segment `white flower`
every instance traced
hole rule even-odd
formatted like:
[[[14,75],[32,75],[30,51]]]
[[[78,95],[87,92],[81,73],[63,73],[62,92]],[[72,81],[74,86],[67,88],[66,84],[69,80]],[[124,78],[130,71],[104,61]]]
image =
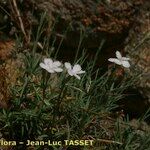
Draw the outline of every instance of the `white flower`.
[[[122,56],[120,52],[118,51],[116,51],[116,57],[118,58],[109,58],[108,61],[113,62],[116,64],[121,65],[126,68],[129,68],[130,67],[129,58],[123,57]]]
[[[61,67],[61,63],[58,61],[54,61],[50,58],[45,58],[44,61],[44,63],[41,63],[39,64],[41,68],[42,68],[48,71],[49,73],[62,72],[63,70]]]
[[[71,64],[67,62],[65,62],[65,66],[69,75],[71,76],[75,76],[76,78],[80,80],[80,78],[79,74],[82,74],[86,72],[82,70],[80,65],[78,64],[77,64],[73,66],[71,66]]]

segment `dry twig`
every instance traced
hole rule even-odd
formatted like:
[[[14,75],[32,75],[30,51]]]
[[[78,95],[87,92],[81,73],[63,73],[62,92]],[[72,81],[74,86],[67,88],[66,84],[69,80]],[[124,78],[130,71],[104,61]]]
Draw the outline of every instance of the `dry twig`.
[[[21,16],[17,6],[16,0],[12,0],[14,9],[16,14],[19,21],[21,30],[25,37],[25,41],[28,41],[27,35],[25,31],[25,30]]]

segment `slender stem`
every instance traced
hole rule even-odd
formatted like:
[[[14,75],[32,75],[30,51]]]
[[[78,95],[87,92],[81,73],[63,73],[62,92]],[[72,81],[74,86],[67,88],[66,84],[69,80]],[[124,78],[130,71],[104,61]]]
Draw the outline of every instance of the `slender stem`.
[[[43,94],[42,92],[43,96],[43,101],[44,103],[45,95],[45,89],[46,91],[45,84],[45,73],[43,69],[42,74],[42,79],[43,83],[42,81],[42,86]]]
[[[43,70],[42,73],[42,83],[43,81],[42,86],[43,94],[42,92],[43,96],[43,103],[46,96],[46,90],[49,77],[48,75],[50,75],[48,73]]]
[[[66,92],[66,83],[69,81],[70,77],[66,77],[68,78],[64,78],[62,82],[62,89],[59,95],[58,99],[57,108],[57,109],[59,113],[60,106],[62,102],[64,96]]]
[[[80,33],[80,37],[78,46],[75,57],[74,62],[74,64],[77,60],[77,56],[78,57],[81,46],[82,43],[85,36],[85,33],[82,29],[81,27]]]
[[[53,122],[54,125],[55,123],[56,117],[56,113],[60,114],[60,108],[63,98],[64,94],[65,96],[66,90],[66,83],[69,81],[70,77],[68,77],[66,78],[65,76],[62,82],[61,92],[60,93],[58,97],[57,102],[54,109]]]

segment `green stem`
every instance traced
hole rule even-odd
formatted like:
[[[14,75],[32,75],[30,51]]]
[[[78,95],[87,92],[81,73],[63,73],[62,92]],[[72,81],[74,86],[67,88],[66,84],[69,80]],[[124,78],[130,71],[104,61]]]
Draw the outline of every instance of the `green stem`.
[[[42,92],[43,96],[42,95],[43,99],[42,97],[43,102],[44,102],[46,95],[46,90],[49,78],[48,74],[49,76],[49,74],[43,70],[42,75],[42,90],[43,94]]]
[[[70,77],[68,77],[66,78],[65,76],[62,82],[62,86],[61,89],[62,89],[57,100],[57,102],[54,108],[53,122],[53,124],[55,124],[56,116],[56,114],[60,114],[61,110],[60,112],[60,107],[64,96],[66,92],[66,83],[69,81]]]
[[[66,79],[65,77],[62,83],[62,89],[59,95],[57,105],[58,112],[60,112],[60,109],[59,111],[60,107],[60,106],[62,102],[64,96],[66,92],[66,83],[69,81],[70,77],[67,77]]]

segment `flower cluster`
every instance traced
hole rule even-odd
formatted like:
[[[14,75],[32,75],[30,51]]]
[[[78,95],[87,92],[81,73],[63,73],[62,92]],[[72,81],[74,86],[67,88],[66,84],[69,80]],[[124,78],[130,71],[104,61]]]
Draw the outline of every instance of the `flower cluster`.
[[[40,63],[40,67],[44,69],[50,73],[62,72],[63,70],[62,65],[63,65],[62,63],[58,61],[54,61],[50,58],[45,58],[43,63]],[[67,71],[70,76],[74,76],[78,79],[80,80],[80,76],[79,75],[84,73],[86,72],[82,70],[80,65],[78,64],[77,64],[73,66],[68,62],[64,62],[66,63],[64,65],[67,70]]]
[[[70,63],[67,62],[66,61],[65,66],[67,70],[69,75],[71,76],[75,76],[76,78],[80,80],[80,78],[79,74],[82,74],[86,72],[82,70],[80,65],[78,64],[77,64],[72,67]]]
[[[126,68],[129,68],[130,66],[129,59],[130,61],[130,59],[126,57],[122,57],[121,53],[118,51],[116,51],[116,57],[118,58],[109,58],[108,61],[109,61],[122,66]]]
[[[54,61],[50,58],[45,58],[43,63],[40,63],[40,67],[44,69],[50,73],[63,72],[63,67],[62,69],[63,64],[59,61]],[[69,62],[65,62],[64,64],[65,68],[70,76],[73,76],[80,80],[81,79],[79,75],[85,73],[85,70],[84,72],[79,64],[75,64],[73,67]],[[122,66],[126,68],[129,68],[130,67],[129,58],[126,57],[122,57],[121,53],[118,51],[116,51],[116,57],[118,58],[109,58],[108,61],[109,61]]]
[[[61,67],[62,64],[58,61],[54,61],[50,58],[45,58],[44,61],[44,63],[40,63],[40,67],[48,71],[49,73],[62,72],[63,70]]]

